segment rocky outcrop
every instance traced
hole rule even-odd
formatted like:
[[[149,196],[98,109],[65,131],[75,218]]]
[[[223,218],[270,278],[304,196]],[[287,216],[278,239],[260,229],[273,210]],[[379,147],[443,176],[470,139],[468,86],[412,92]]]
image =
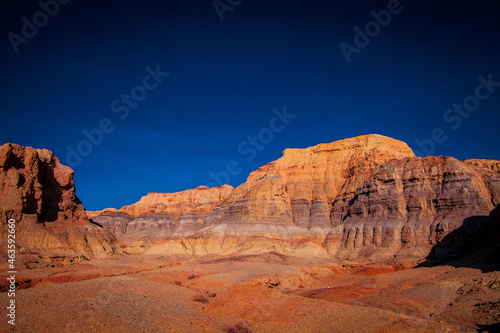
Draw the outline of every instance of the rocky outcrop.
[[[261,167],[249,175],[246,183],[236,188],[225,201],[223,207],[215,210],[209,214],[205,226],[223,223],[234,224],[246,224],[250,228],[255,224],[289,225],[298,227],[308,231],[331,227],[330,218],[331,205],[340,192],[353,191],[360,184],[381,164],[395,158],[414,156],[410,148],[404,143],[382,136],[369,135],[340,141],[329,144],[322,144],[305,149],[285,149],[282,158]]]
[[[412,150],[403,142],[379,135],[366,135],[326,144],[322,144],[304,149],[286,149],[283,153],[283,157],[274,162],[265,165],[250,174],[246,183],[251,183],[269,176],[275,176],[281,179],[283,186],[283,197],[288,198],[291,211],[295,225],[309,230],[315,227],[329,227],[331,206],[333,202],[340,193],[347,195],[352,192],[380,165],[392,159],[399,159],[414,156]]]
[[[496,172],[500,172],[500,160],[484,159],[467,159],[462,162],[472,165],[480,167],[489,169]]]
[[[236,188],[200,188],[172,194],[150,194],[137,203],[111,213],[131,216],[129,221],[106,222],[129,252],[171,253],[203,255],[208,254],[255,253],[270,251],[302,256],[327,256],[345,260],[368,261],[420,261],[428,257],[431,252],[442,260],[452,260],[465,254],[484,233],[488,213],[500,202],[500,161],[471,159],[463,161],[441,156],[416,157],[406,143],[378,135],[366,135],[303,149],[285,149],[282,158],[261,167],[250,174],[246,182]],[[98,223],[103,216],[93,218]]]
[[[221,205],[221,202],[235,189],[229,185],[224,185],[211,188],[205,186],[201,186],[191,189],[173,193],[149,193],[134,204],[123,206],[121,209],[109,208],[99,211],[91,211],[87,212],[89,218],[102,215],[114,215],[119,214],[128,216],[134,218],[141,216],[149,216],[155,214],[169,214],[179,216],[179,217],[194,211],[201,212],[208,212]]]
[[[495,168],[496,160],[462,162],[450,157],[415,157],[406,144],[385,137],[369,135],[299,150],[286,150],[282,158],[260,168],[249,176],[247,182],[234,190],[221,207],[208,214],[205,220],[205,228],[198,233],[204,235],[203,241],[183,241],[189,251],[201,253],[215,251],[222,253],[228,250],[210,239],[236,244],[236,251],[259,252],[258,248],[298,255],[325,255],[344,260],[407,261],[422,261],[437,244],[443,242],[436,255],[445,260],[452,260],[460,256],[481,237],[487,215],[500,200],[499,174]],[[445,238],[458,228],[462,231]]]
[[[86,213],[88,218],[91,219],[97,216],[104,215],[108,215],[119,214],[117,209],[113,208],[105,208],[105,209],[98,211],[88,211],[87,209]]]
[[[137,203],[123,207],[118,210],[109,208],[99,212],[92,212],[92,222],[99,224],[111,231],[127,252],[143,252],[153,244],[168,239],[176,239],[190,236],[203,227],[206,215],[214,209],[221,206],[224,199],[233,191],[233,187],[228,185],[210,188],[202,185],[196,188],[174,193],[150,193],[140,199]]]
[[[7,221],[13,218],[16,222],[16,246],[19,254],[35,254],[45,257],[86,258],[101,258],[109,256],[113,251],[114,236],[105,229],[89,223],[83,206],[76,196],[73,178],[73,170],[66,166],[62,165],[52,152],[44,149],[35,149],[8,143],[0,147],[0,231],[2,235],[0,241],[0,252],[5,255],[7,250]]]
[[[93,224],[97,225],[104,228],[112,233],[119,242],[122,241],[127,230],[128,225],[133,221],[133,218],[123,214],[116,214],[106,213],[108,214],[103,214],[95,216],[90,220]]]
[[[133,217],[137,217],[142,215],[163,214],[169,214],[182,216],[195,210],[201,212],[207,212],[220,205],[221,201],[232,192],[233,188],[230,184],[211,188],[204,186],[200,186],[196,188],[174,193],[150,193],[140,199],[140,201],[134,204],[122,207],[118,212]]]
[[[449,234],[460,227],[467,231],[464,235],[457,234],[455,238],[448,237],[446,244],[441,244],[437,256],[444,260],[452,260],[461,255],[461,251],[480,237],[488,214],[498,202],[500,189],[497,185],[500,178],[500,174],[484,167],[476,167],[449,157],[428,156],[424,158],[415,157],[389,161],[384,164],[357,188],[353,196],[339,196],[333,205],[331,223],[335,226],[342,226],[330,234],[328,242],[339,245],[335,254],[342,258],[369,258],[375,260],[387,260],[397,257],[418,260],[426,257],[434,246],[442,241]]]

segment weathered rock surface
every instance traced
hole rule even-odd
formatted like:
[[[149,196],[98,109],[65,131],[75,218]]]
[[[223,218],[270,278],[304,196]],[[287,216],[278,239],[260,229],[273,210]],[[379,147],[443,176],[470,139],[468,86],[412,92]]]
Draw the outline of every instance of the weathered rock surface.
[[[140,199],[137,203],[123,207],[118,210],[109,208],[99,212],[92,212],[92,221],[106,228],[114,234],[122,246],[130,253],[143,252],[153,244],[168,239],[176,239],[190,236],[203,227],[206,215],[215,208],[221,206],[224,199],[233,191],[233,187],[228,185],[210,188],[203,186],[175,193],[150,193]]]
[[[472,248],[469,248],[468,254],[460,260],[454,262],[454,266],[467,267],[472,267],[479,268],[486,271],[500,270],[500,204],[495,209],[491,211],[481,236],[476,241]],[[433,253],[431,253],[429,260],[435,260],[440,258],[434,258]],[[457,229],[456,232],[466,233],[467,230]],[[448,237],[453,236],[453,233],[447,236]]]
[[[109,256],[113,251],[114,236],[106,230],[89,223],[83,206],[76,196],[73,179],[73,170],[67,166],[63,166],[53,153],[44,149],[35,149],[8,143],[0,146],[0,250],[4,256],[7,252],[7,221],[13,218],[16,222],[16,246],[18,254],[35,254],[45,257],[64,257],[70,260],[78,258],[101,258]]]
[[[208,213],[200,230],[187,238],[154,242],[148,251],[155,252],[202,254],[253,253],[272,251],[301,256],[332,256],[340,259],[386,261],[419,261],[425,259],[431,251],[442,260],[453,260],[465,255],[483,235],[487,215],[500,200],[500,175],[496,170],[497,160],[469,160],[462,162],[450,157],[415,157],[407,145],[399,141],[376,135],[369,135],[303,149],[286,149],[283,157],[252,172],[245,183],[236,188],[223,202],[222,206]]]
[[[462,162],[480,167],[490,169],[496,172],[500,172],[500,160],[484,159],[467,159]]]
[[[119,241],[123,240],[125,234],[128,226],[134,219],[124,214],[114,214],[106,213],[108,214],[103,214],[93,217],[90,221],[95,224],[104,228],[112,233],[116,238]]]
[[[263,166],[251,173],[247,180],[247,184],[269,176],[275,176],[280,178],[283,184],[283,196],[288,198],[291,211],[295,225],[309,230],[315,227],[329,227],[331,206],[339,193],[347,194],[352,192],[380,165],[392,159],[397,159],[414,156],[412,150],[403,142],[379,135],[366,135],[326,144],[322,144],[304,149],[285,149],[282,158]]]
[[[186,251],[199,254],[214,253],[257,253],[261,251],[276,251],[296,255],[331,256],[323,244],[332,227],[330,220],[331,207],[338,194],[354,192],[357,185],[361,184],[379,165],[392,159],[397,159],[415,155],[405,143],[379,135],[368,135],[302,149],[286,149],[282,158],[263,166],[250,174],[246,182],[235,189],[224,201],[222,206],[213,210],[207,215],[202,229],[188,240],[183,240],[182,246],[177,242],[166,245],[169,251]],[[154,251],[162,251],[156,246]]]
[[[443,241],[446,236],[451,235],[436,250],[436,255],[445,260],[452,260],[464,254],[462,250],[469,249],[482,234],[487,216],[498,202],[500,191],[498,184],[500,174],[487,168],[473,166],[450,157],[441,157],[428,156],[424,158],[415,157],[389,161],[384,164],[357,188],[353,196],[339,196],[333,205],[331,223],[342,228],[331,234],[328,241],[339,245],[336,255],[343,258],[363,257],[378,260],[386,260],[396,257],[400,257],[417,260],[424,258],[434,246]],[[462,233],[449,234],[461,226]]]
[[[91,219],[97,216],[104,215],[109,215],[118,214],[118,210],[114,208],[105,208],[105,209],[98,211],[86,211],[87,217],[87,218]]]
[[[463,161],[441,156],[416,157],[406,143],[378,135],[366,135],[303,149],[285,149],[282,158],[261,167],[250,174],[246,182],[234,189],[227,185],[211,188],[201,187],[176,193],[150,193],[133,205],[91,213],[93,223],[102,226],[113,233],[125,251],[131,253],[162,253],[191,255],[276,252],[299,256],[334,257],[341,260],[372,261],[419,261],[437,258],[441,261],[455,260],[467,255],[484,238],[488,213],[500,202],[500,161],[471,159]]]
[[[150,193],[140,199],[140,201],[134,204],[122,207],[118,212],[124,213],[132,217],[137,217],[143,215],[149,215],[161,213],[166,214],[170,214],[182,216],[194,210],[201,212],[207,212],[218,206],[225,197],[232,192],[233,188],[230,184],[211,188],[204,186],[200,186],[196,188],[174,193]]]

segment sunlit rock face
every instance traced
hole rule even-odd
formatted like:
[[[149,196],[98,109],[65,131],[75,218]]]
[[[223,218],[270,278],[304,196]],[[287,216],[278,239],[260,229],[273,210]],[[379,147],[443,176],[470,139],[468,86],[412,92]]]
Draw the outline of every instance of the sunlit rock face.
[[[330,227],[331,206],[338,195],[350,195],[380,165],[392,159],[397,159],[414,156],[413,152],[405,143],[379,135],[367,135],[320,145],[304,149],[285,149],[283,157],[274,162],[265,165],[250,174],[246,183],[255,182],[266,177],[273,176],[283,183],[279,196],[288,201],[293,222],[296,226],[310,230],[316,227]]]
[[[210,188],[203,186],[175,193],[150,193],[143,197],[136,203],[125,206],[118,210],[109,208],[102,211],[91,212],[92,221],[101,225],[113,233],[123,248],[130,253],[145,252],[151,245],[165,240],[182,238],[192,235],[203,227],[207,214],[216,208],[221,206],[224,199],[233,191],[233,187],[228,185]]]
[[[71,260],[77,258],[104,258],[114,252],[114,236],[108,231],[89,222],[82,204],[76,197],[72,169],[61,164],[51,151],[43,149],[35,149],[8,143],[0,147],[0,222],[2,236],[0,240],[0,248],[5,255],[7,247],[7,221],[13,218],[16,222],[16,246],[20,254],[35,254],[45,257],[65,257]]]
[[[442,260],[451,260],[466,255],[484,235],[487,217],[492,209],[500,202],[500,161],[471,159],[459,161],[451,157],[436,156],[416,157],[405,142],[378,135],[366,135],[302,149],[286,149],[280,159],[262,166],[250,174],[246,182],[235,188],[228,185],[210,188],[202,186],[177,193],[150,193],[134,204],[122,208],[89,213],[95,226],[107,229],[115,236],[123,251],[130,253],[156,253],[192,255],[275,252],[308,257],[333,257],[341,260],[372,261],[422,261],[431,255]]]
[[[462,162],[450,157],[416,157],[405,143],[378,135],[368,135],[303,149],[286,149],[283,157],[262,167],[250,174],[246,183],[235,189],[221,207],[208,214],[203,234],[211,235],[215,232],[226,237],[248,237],[248,242],[239,247],[237,251],[254,251],[262,242],[262,248],[300,255],[326,255],[342,259],[386,261],[420,261],[427,257],[436,244],[444,242],[433,254],[451,259],[464,254],[462,249],[470,248],[482,234],[486,217],[500,200],[500,177],[497,160],[469,160]]]

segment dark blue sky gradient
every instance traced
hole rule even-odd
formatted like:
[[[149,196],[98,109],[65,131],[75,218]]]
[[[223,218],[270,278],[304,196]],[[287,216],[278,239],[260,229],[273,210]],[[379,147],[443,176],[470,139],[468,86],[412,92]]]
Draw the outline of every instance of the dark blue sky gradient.
[[[234,187],[244,182],[249,172],[280,157],[285,148],[301,148],[364,134],[377,133],[405,141],[415,150],[422,151],[415,141],[429,139],[434,128],[441,128],[447,137],[444,142],[435,144],[432,154],[453,156],[457,158],[499,158],[500,87],[454,130],[443,118],[445,111],[474,93],[480,75],[500,83],[500,6],[495,2],[401,0],[402,12],[392,16],[391,22],[348,64],[339,46],[341,42],[353,44],[355,26],[362,28],[373,19],[369,11],[386,9],[389,1],[268,1],[245,0],[220,21],[211,1],[73,1],[61,6],[58,13],[15,53],[6,35],[10,32],[21,34],[23,15],[30,20],[40,8],[36,1],[4,0],[0,6],[2,40],[0,44],[1,80],[0,101],[2,116],[0,124],[0,143],[12,142],[23,145],[50,149],[67,165],[67,146],[74,148],[85,138],[81,131],[96,129],[103,118],[109,118],[115,128],[74,168],[77,194],[88,210],[132,204],[148,192],[173,192],[215,182],[209,174],[225,170],[229,161],[237,161],[240,172],[227,180]],[[123,120],[109,108],[113,101],[142,83],[148,65],[154,69],[157,64],[169,75]],[[249,161],[250,154],[239,154],[238,145],[268,126],[274,115],[273,108],[282,111],[284,106],[295,118]]]

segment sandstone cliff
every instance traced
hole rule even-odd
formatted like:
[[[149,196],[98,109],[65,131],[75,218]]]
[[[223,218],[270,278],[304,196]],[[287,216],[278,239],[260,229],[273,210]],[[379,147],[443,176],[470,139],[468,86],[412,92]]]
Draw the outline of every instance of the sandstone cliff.
[[[245,183],[234,189],[227,185],[214,188],[201,187],[176,193],[150,193],[135,204],[116,210],[110,209],[92,214],[94,222],[102,225],[114,234],[126,252],[140,252],[197,255],[213,254],[277,252],[301,256],[334,257],[340,260],[373,261],[422,261],[431,254],[443,261],[453,260],[466,255],[484,235],[488,213],[500,202],[500,161],[471,159],[463,161],[441,156],[416,157],[406,143],[378,135],[366,135],[303,149],[285,149],[282,158],[261,167],[250,174]]]
[[[174,193],[150,193],[140,199],[140,201],[134,204],[122,207],[119,211],[133,217],[137,217],[143,215],[150,215],[159,213],[179,215],[181,216],[193,211],[209,211],[218,206],[225,197],[232,192],[233,188],[230,184],[211,188],[204,186],[200,186],[196,188]]]
[[[167,239],[183,238],[191,235],[202,228],[207,214],[214,209],[221,206],[224,199],[233,191],[233,187],[228,185],[209,188],[202,185],[196,188],[174,193],[150,193],[140,199],[137,203],[123,207],[118,210],[109,208],[99,212],[92,212],[92,221],[104,227],[113,233],[122,246],[126,248],[128,252],[142,252],[154,243]]]
[[[303,149],[285,149],[282,158],[261,167],[249,175],[246,183],[236,189],[224,203],[222,222],[241,223],[245,221],[251,224],[264,222],[273,223],[289,224],[308,230],[315,228],[331,227],[330,219],[331,205],[339,193],[351,193],[380,165],[392,159],[398,159],[415,155],[405,143],[393,139],[377,135],[367,135]],[[214,224],[218,223],[217,219],[212,219],[209,223]],[[221,211],[213,214],[221,215]]]
[[[384,164],[356,189],[353,195],[339,196],[334,203],[331,216],[332,225],[341,227],[331,232],[328,239],[331,248],[335,248],[337,256],[344,258],[362,257],[377,260],[399,257],[417,260],[425,258],[432,248],[453,231],[466,224],[467,233],[446,239],[447,245],[441,244],[437,254],[443,260],[452,260],[461,255],[460,251],[480,237],[488,214],[500,200],[500,173],[484,167],[461,162],[451,157],[440,157],[429,156],[424,158],[415,157],[389,161]]]
[[[90,223],[87,219],[84,207],[75,195],[72,169],[62,165],[52,152],[44,149],[35,149],[8,143],[0,147],[0,230],[1,234],[0,245],[1,254],[5,254],[7,249],[7,219],[14,219],[16,223],[16,243],[18,254],[35,254],[45,257],[64,257],[69,260],[86,257],[91,258],[104,258],[114,251],[113,246],[114,238],[111,233]]]

